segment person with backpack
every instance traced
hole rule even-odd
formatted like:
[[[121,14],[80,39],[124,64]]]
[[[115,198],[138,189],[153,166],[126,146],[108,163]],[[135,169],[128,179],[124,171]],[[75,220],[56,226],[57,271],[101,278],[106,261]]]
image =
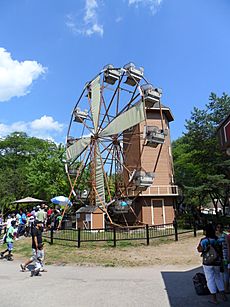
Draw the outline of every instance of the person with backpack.
[[[228,240],[229,230],[229,226],[227,227],[227,231],[224,231],[224,228],[222,223],[218,223],[216,226],[216,235],[221,243],[222,245],[222,253],[223,257],[222,259],[221,274],[224,281],[225,291],[225,293],[230,293],[229,283],[230,275],[229,277],[228,264],[229,260],[228,249]]]
[[[215,234],[215,229],[212,224],[206,225],[205,232],[206,236],[201,239],[197,248],[198,252],[202,253],[201,255],[203,258],[203,268],[207,283],[208,288],[211,294],[211,299],[209,302],[214,304],[218,304],[217,295],[218,291],[223,301],[228,301],[224,291],[224,283],[222,277],[220,273],[220,269],[222,260],[222,246],[221,242]]]
[[[15,236],[15,228],[16,222],[17,221],[13,220],[11,221],[11,225],[7,231],[5,238],[5,242],[3,243],[7,243],[7,249],[0,253],[0,258],[3,259],[6,252],[8,252],[7,259],[7,260],[11,261],[13,260],[12,253],[13,247],[13,243]]]

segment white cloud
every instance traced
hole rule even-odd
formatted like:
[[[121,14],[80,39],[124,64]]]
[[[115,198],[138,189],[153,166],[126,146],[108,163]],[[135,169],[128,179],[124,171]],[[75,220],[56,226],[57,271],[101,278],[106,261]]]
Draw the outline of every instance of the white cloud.
[[[7,101],[14,97],[18,97],[23,96],[29,93],[29,88],[33,82],[35,80],[42,74],[44,74],[46,70],[42,65],[35,61],[25,61],[21,62],[12,59],[11,54],[4,49],[5,48],[0,48],[0,101]]]
[[[45,139],[51,139],[53,140],[56,135],[63,131],[64,125],[56,121],[50,116],[45,115],[40,118],[34,120],[30,122],[26,122],[22,121],[16,122],[9,125],[4,124],[0,122],[0,137],[4,137],[15,131],[21,132],[25,132],[30,136],[32,136]]]
[[[124,18],[120,16],[116,18],[115,21],[117,23],[121,22],[123,19]]]
[[[54,120],[51,116],[47,116],[45,115],[38,119],[37,119],[31,122],[30,125],[33,130],[45,130],[45,131],[49,130],[58,131],[58,132],[62,131],[63,127],[63,125]]]
[[[99,8],[98,1],[96,0],[86,0],[85,2],[84,15],[81,22],[77,22],[76,19],[72,14],[69,14],[65,17],[67,18],[66,25],[74,34],[79,34],[87,36],[92,36],[90,35],[98,34],[102,37],[104,32],[103,25],[99,24],[98,19],[98,14],[97,12]]]
[[[128,3],[130,6],[133,5],[137,8],[140,6],[138,5],[142,5],[146,7],[149,7],[150,10],[153,15],[155,14],[163,1],[164,0],[128,0]]]

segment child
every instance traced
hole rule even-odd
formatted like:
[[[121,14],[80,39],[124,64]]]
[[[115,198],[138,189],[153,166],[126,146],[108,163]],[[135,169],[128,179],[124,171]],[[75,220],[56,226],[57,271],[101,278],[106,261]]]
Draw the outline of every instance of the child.
[[[14,228],[16,224],[16,221],[14,220],[11,221],[11,226],[8,228],[6,236],[7,249],[4,251],[0,253],[1,260],[2,259],[4,258],[4,254],[8,251],[8,253],[7,257],[6,257],[8,261],[12,261],[13,260],[12,253],[13,247],[13,243],[15,236],[15,230]]]
[[[44,268],[43,262],[44,260],[44,247],[43,249],[44,244],[42,243],[38,245],[38,249],[37,251],[35,263],[35,267],[34,270],[31,271],[31,277],[36,276],[40,276],[40,272],[45,271]]]

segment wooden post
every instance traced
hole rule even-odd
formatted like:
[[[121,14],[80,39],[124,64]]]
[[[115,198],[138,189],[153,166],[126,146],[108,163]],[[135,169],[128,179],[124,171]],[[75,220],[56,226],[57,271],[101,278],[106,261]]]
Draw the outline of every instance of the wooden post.
[[[78,228],[78,243],[77,247],[80,248],[81,241],[80,236],[81,230],[82,229]]]
[[[146,237],[147,247],[149,244],[149,226],[150,225],[146,224]]]
[[[50,236],[50,243],[52,246],[53,242],[53,227],[51,227]]]
[[[194,237],[198,236],[197,235],[196,230],[196,223],[195,219],[193,224],[194,232]]]
[[[176,219],[174,219],[173,224],[173,226],[175,230],[175,241],[178,241],[178,225]]]
[[[114,245],[112,246],[116,247],[116,228],[114,225],[113,230],[113,239]]]

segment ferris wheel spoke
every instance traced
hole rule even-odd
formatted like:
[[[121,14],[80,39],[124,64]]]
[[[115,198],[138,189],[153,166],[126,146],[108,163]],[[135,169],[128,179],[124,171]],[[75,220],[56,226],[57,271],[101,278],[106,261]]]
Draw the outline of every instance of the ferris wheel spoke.
[[[74,118],[73,112],[77,107],[81,100],[86,90],[86,86],[85,86],[76,104],[75,105],[75,106],[71,114],[71,118],[69,126],[67,131],[67,135],[69,135],[71,127],[72,122],[73,120],[73,116]]]
[[[118,161],[119,162],[117,159],[116,155],[112,152],[111,151],[109,148],[106,148],[107,151],[109,151],[111,155],[114,159],[114,161]],[[123,164],[121,164],[124,169],[126,169],[131,175],[131,173],[127,167],[122,163]],[[102,144],[101,142],[102,146],[104,146],[103,142]]]

